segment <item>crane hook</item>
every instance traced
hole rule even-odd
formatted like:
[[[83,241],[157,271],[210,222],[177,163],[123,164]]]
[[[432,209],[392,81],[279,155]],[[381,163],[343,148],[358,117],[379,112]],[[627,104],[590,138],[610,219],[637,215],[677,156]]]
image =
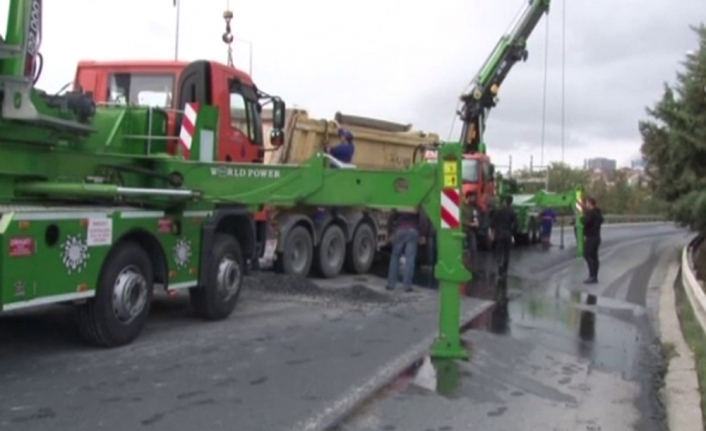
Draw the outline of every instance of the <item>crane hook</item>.
[[[231,21],[233,17],[233,13],[230,9],[226,9],[223,13],[223,18],[225,22],[225,31],[222,37],[223,42],[227,45],[227,50],[228,54],[227,61],[228,66],[234,67],[233,60],[232,49],[232,45],[234,38],[231,27]]]

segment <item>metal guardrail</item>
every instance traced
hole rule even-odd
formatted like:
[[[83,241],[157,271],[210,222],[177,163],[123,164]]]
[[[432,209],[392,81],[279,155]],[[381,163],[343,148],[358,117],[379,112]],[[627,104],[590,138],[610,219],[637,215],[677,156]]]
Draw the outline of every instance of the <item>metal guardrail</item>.
[[[662,215],[641,215],[619,214],[604,214],[604,223],[607,224],[641,223],[662,222],[666,222],[668,221],[666,217]],[[559,220],[563,219],[564,223],[568,225],[574,217],[572,216],[560,216]]]
[[[686,246],[684,247],[682,255],[682,283],[697,318],[703,330],[706,331],[706,293],[702,284],[697,278],[694,263],[694,253],[706,238],[704,235],[699,235]]]

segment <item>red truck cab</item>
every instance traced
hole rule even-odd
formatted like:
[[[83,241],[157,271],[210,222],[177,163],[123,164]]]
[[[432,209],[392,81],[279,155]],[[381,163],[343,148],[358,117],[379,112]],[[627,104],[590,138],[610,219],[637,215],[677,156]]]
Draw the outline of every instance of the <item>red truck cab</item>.
[[[181,120],[180,112],[189,101],[221,107],[220,118],[227,121],[220,121],[219,132],[220,141],[215,154],[215,161],[248,163],[262,163],[264,158],[264,144],[260,115],[259,92],[249,76],[240,70],[216,62],[198,61],[190,63],[175,61],[80,61],[77,68],[74,83],[75,90],[80,87],[84,92],[92,92],[97,104],[128,104],[152,106],[167,110],[169,118],[169,135],[175,138],[168,143],[168,152],[176,154],[178,130]]]

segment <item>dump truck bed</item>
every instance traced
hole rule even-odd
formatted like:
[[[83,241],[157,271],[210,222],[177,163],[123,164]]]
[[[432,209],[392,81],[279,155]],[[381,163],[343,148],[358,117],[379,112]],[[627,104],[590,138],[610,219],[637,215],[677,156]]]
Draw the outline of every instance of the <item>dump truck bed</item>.
[[[376,170],[401,170],[412,166],[415,148],[423,144],[431,144],[439,141],[439,135],[411,130],[411,125],[401,125],[388,121],[336,113],[335,120],[312,119],[305,110],[292,109],[287,114],[287,127],[285,131],[285,144],[275,152],[267,143],[266,164],[299,164],[310,158],[318,150],[327,145],[335,145],[340,141],[337,132],[339,126],[350,130],[354,135],[356,149],[353,164],[360,168]],[[267,137],[271,128],[270,111],[263,112],[264,133]],[[419,157],[424,155],[420,152]]]

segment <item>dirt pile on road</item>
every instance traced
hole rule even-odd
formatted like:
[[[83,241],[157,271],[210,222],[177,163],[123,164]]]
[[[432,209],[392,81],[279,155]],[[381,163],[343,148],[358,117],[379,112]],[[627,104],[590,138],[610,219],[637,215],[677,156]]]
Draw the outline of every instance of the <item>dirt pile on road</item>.
[[[355,284],[344,287],[322,287],[318,285],[312,279],[263,272],[246,277],[244,284],[246,291],[254,295],[262,295],[278,299],[291,300],[334,302],[342,302],[354,304],[375,304],[386,305],[400,303],[399,299],[386,292],[377,290],[362,284]]]

